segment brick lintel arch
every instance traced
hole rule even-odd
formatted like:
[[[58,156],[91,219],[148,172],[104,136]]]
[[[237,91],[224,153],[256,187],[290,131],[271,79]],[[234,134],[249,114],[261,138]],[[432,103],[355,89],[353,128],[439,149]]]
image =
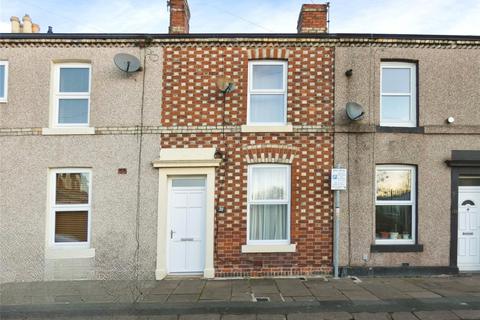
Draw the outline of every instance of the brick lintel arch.
[[[283,60],[287,60],[290,54],[288,49],[286,48],[272,47],[261,47],[259,48],[253,48],[248,50],[248,60],[274,59],[275,60],[279,59]]]
[[[248,146],[244,148],[246,153],[245,157],[248,164],[263,163],[273,163],[292,164],[295,158],[297,148],[290,145],[261,144],[257,145]]]

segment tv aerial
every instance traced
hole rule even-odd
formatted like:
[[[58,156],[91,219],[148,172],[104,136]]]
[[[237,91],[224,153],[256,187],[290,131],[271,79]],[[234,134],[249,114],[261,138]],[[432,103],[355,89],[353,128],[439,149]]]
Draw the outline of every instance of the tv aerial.
[[[126,72],[127,73],[132,73],[140,70],[141,66],[140,60],[136,57],[132,55],[124,53],[120,53],[115,55],[114,60],[115,65],[122,71]]]

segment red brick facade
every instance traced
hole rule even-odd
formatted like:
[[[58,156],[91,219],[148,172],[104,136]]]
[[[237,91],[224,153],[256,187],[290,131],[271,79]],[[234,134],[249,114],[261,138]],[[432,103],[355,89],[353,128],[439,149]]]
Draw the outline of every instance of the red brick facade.
[[[215,213],[215,255],[214,259],[216,276],[256,276],[314,274],[331,272],[332,248],[332,197],[329,187],[329,176],[333,161],[333,135],[330,130],[333,124],[333,48],[303,44],[279,47],[265,43],[258,47],[234,43],[214,46],[200,44],[189,46],[166,46],[164,56],[162,126],[172,127],[172,133],[161,135],[161,148],[185,148],[214,147],[223,154],[224,160],[216,172],[215,206],[225,206],[225,212]],[[241,253],[241,246],[246,244],[247,216],[247,164],[262,162],[291,163],[291,242],[297,245],[295,253]],[[288,73],[287,122],[294,126],[294,132],[276,133],[241,133],[240,126],[246,124],[247,102],[248,60],[277,59],[288,61]],[[235,83],[236,89],[224,96],[215,86],[216,77],[228,77]]]

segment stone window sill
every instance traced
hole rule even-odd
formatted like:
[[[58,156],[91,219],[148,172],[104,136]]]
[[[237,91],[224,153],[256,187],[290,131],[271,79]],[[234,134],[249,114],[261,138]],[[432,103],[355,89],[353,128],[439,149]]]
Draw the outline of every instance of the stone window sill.
[[[59,127],[57,128],[42,128],[42,135],[91,135],[95,134],[95,128],[93,127]]]
[[[45,259],[62,259],[91,258],[95,257],[95,248],[49,248],[46,252]]]
[[[385,133],[418,133],[422,134],[425,132],[424,127],[403,127],[383,126],[376,126],[376,132]]]
[[[405,245],[371,245],[371,252],[389,252],[393,253],[398,252],[398,253],[405,252],[423,252],[423,245],[419,244],[407,244]]]
[[[296,244],[287,244],[283,245],[242,245],[241,249],[242,253],[273,253],[292,252],[296,252]]]
[[[293,132],[293,125],[291,124],[288,124],[284,125],[242,125],[241,128],[241,132],[263,132],[267,133],[274,132]]]

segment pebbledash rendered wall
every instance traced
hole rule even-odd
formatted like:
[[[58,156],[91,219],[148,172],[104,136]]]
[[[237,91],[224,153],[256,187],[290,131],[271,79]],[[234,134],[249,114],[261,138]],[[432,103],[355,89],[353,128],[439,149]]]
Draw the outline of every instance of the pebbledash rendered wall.
[[[165,129],[172,128],[172,133],[161,133],[161,148],[217,148],[224,159],[216,170],[215,193],[215,207],[225,207],[225,212],[215,212],[215,239],[214,258],[215,276],[271,276],[305,274],[323,274],[331,272],[332,254],[332,199],[329,184],[330,169],[333,162],[333,77],[334,47],[317,40],[311,43],[285,39],[261,39],[245,40],[233,38],[219,40],[215,38],[208,41],[186,42],[165,46],[162,125]],[[254,163],[291,163],[291,243],[296,245],[296,253],[241,253],[241,247],[247,242],[247,166]],[[293,126],[293,132],[267,132],[244,132],[241,126],[247,123],[247,103],[248,61],[262,59],[288,61],[288,81],[287,122]],[[229,77],[237,88],[224,96],[215,85],[217,77]]]
[[[444,161],[451,160],[453,150],[480,150],[480,114],[477,103],[480,99],[478,63],[480,56],[480,48],[478,40],[419,39],[412,36],[411,38],[378,38],[354,39],[336,47],[335,72],[335,162],[348,169],[348,190],[341,193],[341,265],[366,273],[377,272],[372,267],[402,268],[402,264],[408,264],[411,270],[417,267],[430,267],[427,272],[455,272],[456,265],[452,265],[450,257],[452,209],[451,170]],[[412,164],[417,166],[418,244],[424,247],[418,252],[374,252],[370,249],[375,239],[375,164]],[[384,132],[379,128],[380,94],[380,64],[382,60],[416,61],[417,65],[418,85],[418,130],[397,130],[393,132]],[[345,105],[349,100],[359,103],[365,108],[365,118],[357,122],[348,121],[345,112]],[[455,117],[455,123],[447,124],[447,117]],[[350,69],[354,72],[349,78],[344,72]],[[400,272],[409,272],[409,268],[403,267]]]
[[[27,34],[23,39],[1,39],[0,59],[9,61],[8,103],[0,103],[0,282],[75,279],[115,279],[154,278],[156,255],[156,232],[158,185],[158,173],[150,164],[159,154],[159,133],[161,94],[162,49],[158,47],[140,48],[143,39],[129,40],[92,38],[88,39],[69,39],[68,35],[58,39],[37,35],[29,39]],[[47,204],[49,168],[86,167],[92,169],[91,247],[95,249],[94,258],[51,258],[46,240]],[[90,125],[95,128],[95,135],[42,135],[42,129],[49,126],[50,93],[53,62],[81,61],[91,63],[92,80]],[[148,54],[142,71],[127,75],[114,66],[113,57],[120,52],[133,54],[143,61],[144,53]],[[143,123],[145,127],[140,131],[143,88],[144,92]],[[118,174],[118,168],[127,168],[127,174]],[[137,196],[139,196],[139,208],[137,220]],[[138,169],[142,178],[139,183]],[[140,155],[140,141],[143,149]]]

